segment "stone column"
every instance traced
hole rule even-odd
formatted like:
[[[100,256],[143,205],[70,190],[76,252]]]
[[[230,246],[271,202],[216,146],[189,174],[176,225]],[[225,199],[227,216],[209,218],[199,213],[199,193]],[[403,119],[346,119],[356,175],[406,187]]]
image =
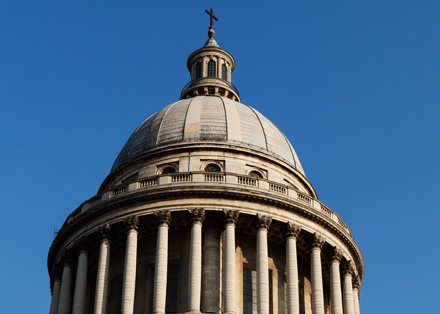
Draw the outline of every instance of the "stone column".
[[[106,314],[107,301],[108,293],[109,273],[110,253],[110,242],[109,238],[110,232],[110,227],[108,224],[103,227],[99,228],[98,231],[101,240],[100,245],[99,257],[97,274],[96,285],[95,297],[94,312],[96,314]]]
[[[302,228],[290,222],[288,222],[285,227],[286,245],[286,265],[287,279],[286,277],[287,285],[287,314],[300,314],[299,299],[298,272],[297,254],[296,243],[299,234]]]
[[[161,314],[165,313],[166,301],[168,259],[168,232],[171,221],[171,214],[169,210],[162,210],[154,213],[158,223],[158,228],[156,250],[156,257],[153,292],[153,314]]]
[[[76,244],[78,248],[78,257],[76,277],[74,295],[72,310],[72,314],[84,314],[85,302],[86,298],[87,280],[87,269],[88,255],[87,251],[86,240],[82,237]]]
[[[354,309],[353,298],[353,291],[352,276],[354,272],[354,270],[351,262],[344,268],[343,283],[343,287],[344,309],[344,314],[353,314],[355,313]]]
[[[61,285],[59,301],[58,310],[58,314],[70,314],[71,298],[72,273],[71,262],[71,256],[65,257]]]
[[[323,283],[322,274],[321,255],[321,251],[322,247],[325,242],[324,238],[316,233],[315,232],[314,237],[313,247],[311,253],[311,268],[312,302],[312,314],[324,314],[324,302]]]
[[[121,311],[122,314],[132,314],[134,307],[135,285],[136,279],[137,249],[138,231],[137,233],[138,225],[138,218],[135,216],[133,216],[128,218],[124,221],[126,225],[127,229],[127,238],[125,260],[124,270],[123,277],[122,298]]]
[[[223,278],[224,282],[223,296],[224,310],[223,312],[226,314],[235,314],[236,310],[235,305],[235,296],[236,292],[235,288],[236,284],[236,278],[235,274],[236,270],[235,259],[235,226],[238,220],[239,215],[239,211],[229,210],[224,210],[225,219],[224,242],[223,252],[224,254]]]
[[[221,282],[220,253],[220,223],[216,220],[212,219],[204,222],[203,229],[202,273],[201,310],[204,313],[217,313],[220,307],[220,284],[212,284]]]
[[[340,263],[342,256],[342,251],[335,246],[334,252],[331,263],[330,270],[330,287],[331,309],[331,314],[343,314],[342,291],[341,291],[340,268]]]
[[[360,290],[359,292],[360,284],[360,280],[359,276],[355,276],[354,278],[353,285],[353,296],[354,310],[355,314],[360,314],[359,300],[360,296]]]
[[[265,216],[258,214],[256,219],[257,237],[257,295],[257,314],[269,314],[269,282],[268,259],[268,254],[267,235],[272,219],[271,217]]]
[[[192,222],[190,246],[189,271],[188,290],[188,311],[200,313],[201,289],[202,258],[202,225],[205,218],[205,213],[203,208],[194,208],[187,210],[191,213]]]
[[[49,314],[57,314],[58,310],[59,301],[61,285],[61,278],[58,276],[56,276],[54,280],[53,288],[52,293],[52,297],[51,301]]]

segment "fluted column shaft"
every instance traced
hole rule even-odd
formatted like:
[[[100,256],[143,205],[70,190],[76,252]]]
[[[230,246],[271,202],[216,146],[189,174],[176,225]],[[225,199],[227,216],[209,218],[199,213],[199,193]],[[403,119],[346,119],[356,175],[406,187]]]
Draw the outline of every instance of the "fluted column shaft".
[[[87,251],[82,250],[79,252],[78,259],[76,277],[74,295],[72,310],[72,314],[84,314],[85,302],[86,297],[87,279],[87,264],[88,258]]]
[[[171,216],[169,211],[165,210],[163,211],[159,211],[155,213],[159,225],[158,228],[156,250],[156,259],[154,279],[153,296],[153,313],[158,313],[160,314],[165,313],[166,303],[167,278],[168,264],[168,235],[169,225],[171,220]]]
[[[353,298],[353,292],[352,275],[350,271],[345,271],[345,273],[343,279],[343,288],[344,308],[344,314],[353,314],[355,313],[354,309]]]
[[[225,217],[224,244],[224,269],[223,273],[224,277],[224,295],[223,299],[224,307],[224,313],[232,313],[232,314],[236,312],[235,305],[236,284],[235,267],[235,225],[237,222],[239,214],[238,211],[227,210],[229,211],[224,211]]]
[[[291,223],[286,224],[286,260],[287,302],[287,314],[300,314],[299,299],[298,272],[297,254],[297,250],[296,246],[297,238],[301,228]]]
[[[359,289],[356,287],[354,287],[353,290],[353,294],[354,312],[356,314],[360,314],[359,299]]]
[[[59,301],[58,310],[58,314],[69,314],[70,312],[71,298],[71,289],[72,271],[71,266],[69,262],[65,262],[63,269],[63,273],[62,277],[60,294]]]
[[[110,241],[108,237],[109,227],[108,225],[100,229],[102,239],[100,245],[99,257],[97,274],[96,285],[95,297],[94,312],[96,314],[106,314],[107,301],[108,295],[109,267],[110,263]]]
[[[312,314],[324,314],[324,302],[323,283],[322,276],[321,253],[321,249],[324,242],[323,238],[315,233],[315,239],[311,253],[311,267],[312,301]]]
[[[257,218],[257,283],[257,314],[269,314],[269,282],[268,259],[268,254],[267,235],[269,227],[270,227],[271,219],[270,217],[262,216],[258,215]]]
[[[57,277],[56,279],[55,277],[53,288],[49,314],[57,314],[60,294],[61,283],[61,279]]]
[[[126,252],[123,279],[122,295],[121,314],[132,314],[134,307],[135,286],[136,278],[137,254],[137,247],[138,237],[137,226],[138,222],[136,217],[130,217],[126,222],[128,231],[127,234]]]
[[[342,257],[341,250],[335,249],[330,268],[330,287],[331,309],[331,314],[343,314],[342,292],[341,288],[340,271],[340,261]]]
[[[190,250],[189,272],[188,291],[188,310],[194,312],[200,312],[201,288],[202,255],[202,223],[204,219],[204,210],[199,208],[189,210],[192,216],[193,222],[191,231]]]

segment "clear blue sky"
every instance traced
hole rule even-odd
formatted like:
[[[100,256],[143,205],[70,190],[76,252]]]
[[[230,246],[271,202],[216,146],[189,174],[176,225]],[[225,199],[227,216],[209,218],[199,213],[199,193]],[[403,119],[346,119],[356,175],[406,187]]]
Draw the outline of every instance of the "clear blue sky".
[[[232,53],[236,61],[233,83],[239,88],[243,102],[254,107],[275,123],[289,138],[321,200],[341,215],[351,228],[364,256],[366,267],[361,299],[361,313],[440,313],[440,245],[438,240],[440,147],[440,1],[434,1],[178,1],[35,1],[3,0],[0,4],[0,182],[1,211],[0,230],[0,314],[48,313],[50,300],[49,279],[46,268],[46,256],[53,237],[53,232],[78,205],[95,194],[129,135],[147,117],[178,98],[182,87],[189,81],[185,58],[206,41],[209,18],[203,11],[212,6],[220,20],[216,25],[216,38],[220,46]]]

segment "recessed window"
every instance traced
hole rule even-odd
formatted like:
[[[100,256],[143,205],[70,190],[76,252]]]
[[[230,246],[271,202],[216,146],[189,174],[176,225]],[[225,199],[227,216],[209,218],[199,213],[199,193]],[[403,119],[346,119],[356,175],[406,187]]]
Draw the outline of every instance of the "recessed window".
[[[223,64],[222,67],[222,79],[227,80],[227,68],[225,64]]]
[[[263,178],[262,174],[260,172],[256,171],[251,171],[249,174],[249,176],[256,178]]]
[[[177,311],[177,305],[178,283],[178,265],[168,265],[167,281],[166,302],[166,306],[165,313],[176,313]]]
[[[244,268],[243,271],[243,314],[257,314],[257,286],[256,282],[257,278],[256,270]]]
[[[216,62],[214,60],[210,60],[208,63],[208,77],[216,77]]]
[[[197,79],[202,77],[202,64],[201,62],[197,62],[196,64],[196,68],[195,79]]]
[[[221,168],[216,164],[209,164],[205,167],[205,171],[208,172],[221,172]]]
[[[177,170],[173,167],[168,166],[164,168],[162,172],[162,174],[169,174],[177,172],[175,171]]]

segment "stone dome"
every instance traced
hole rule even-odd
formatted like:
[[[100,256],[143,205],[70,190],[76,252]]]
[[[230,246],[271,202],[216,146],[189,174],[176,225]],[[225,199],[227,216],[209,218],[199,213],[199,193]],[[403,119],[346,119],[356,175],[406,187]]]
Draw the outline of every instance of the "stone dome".
[[[304,175],[303,169],[296,153],[284,134],[270,121],[256,110],[249,106],[225,97],[215,96],[197,96],[197,97],[181,100],[169,105],[151,116],[140,125],[129,138],[112,167],[112,171],[132,159],[144,153],[156,148],[174,144],[195,143],[225,143],[266,153],[289,164]]]

